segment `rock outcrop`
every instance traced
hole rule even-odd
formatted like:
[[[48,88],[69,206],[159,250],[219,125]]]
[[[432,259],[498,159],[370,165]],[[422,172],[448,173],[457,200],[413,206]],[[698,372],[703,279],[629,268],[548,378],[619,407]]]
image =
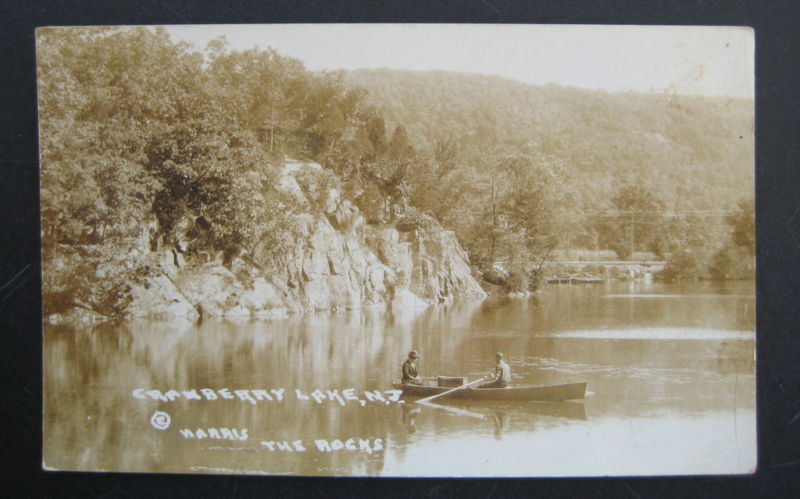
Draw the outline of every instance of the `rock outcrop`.
[[[437,303],[447,303],[459,298],[483,299],[487,295],[472,276],[466,255],[453,232],[434,228],[399,229],[389,226],[375,226],[367,224],[357,208],[332,188],[318,206],[308,199],[309,211],[296,217],[295,238],[285,249],[276,253],[260,252],[247,259],[238,259],[225,267],[219,260],[200,264],[183,263],[167,250],[151,257],[160,274],[134,287],[133,300],[128,308],[128,316],[157,315],[197,317],[247,315],[272,317],[294,312],[372,307],[422,307]],[[305,195],[291,174],[298,168],[289,166],[281,180],[281,187],[297,198]]]

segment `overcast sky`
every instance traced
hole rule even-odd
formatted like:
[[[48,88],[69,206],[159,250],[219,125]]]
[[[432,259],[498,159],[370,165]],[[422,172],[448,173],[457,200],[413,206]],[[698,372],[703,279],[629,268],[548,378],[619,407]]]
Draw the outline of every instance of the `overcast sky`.
[[[317,24],[269,25],[173,26],[166,28],[174,40],[186,40],[202,50],[210,40],[224,35],[234,49],[274,47],[279,53],[301,59],[310,70],[370,68],[438,69],[499,75],[534,84],[551,83],[612,91],[670,92],[688,95],[719,95],[753,97],[754,37],[750,28],[720,27],[585,26],[547,25],[503,25]]]

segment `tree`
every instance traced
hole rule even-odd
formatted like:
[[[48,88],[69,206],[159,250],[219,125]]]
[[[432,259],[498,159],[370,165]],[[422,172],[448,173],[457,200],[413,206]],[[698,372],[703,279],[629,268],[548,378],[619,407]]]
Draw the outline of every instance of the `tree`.
[[[456,212],[462,223],[456,225],[458,234],[464,243],[472,262],[485,270],[490,270],[497,261],[514,262],[518,279],[526,280],[531,268],[537,269],[573,227],[570,211],[570,195],[562,186],[568,173],[563,163],[533,147],[526,147],[521,150],[512,148],[502,151],[488,149],[486,156],[475,163],[473,172],[464,182],[476,191],[464,197],[466,202]]]
[[[466,206],[473,197],[475,183],[468,180],[470,174],[467,170],[460,145],[452,138],[437,141],[432,152],[424,151],[415,154],[410,173],[410,203],[421,211],[430,213],[440,222],[457,230],[464,222]]]
[[[606,245],[617,252],[619,258],[625,260],[630,259],[635,251],[646,250],[658,250],[660,237],[664,228],[664,203],[656,194],[649,189],[641,186],[628,185],[618,189],[611,201],[615,213],[606,224],[606,228],[601,234]]]
[[[501,208],[501,196],[505,194],[505,178],[498,167],[488,168],[488,173],[480,176],[479,193],[478,197],[481,201],[480,205],[475,208],[476,216],[460,231],[464,240],[472,262],[482,268],[489,268],[494,264],[499,253],[503,252],[504,235],[508,234],[507,219],[503,215]],[[507,258],[511,255],[503,254]]]
[[[405,212],[407,208],[410,188],[408,175],[411,167],[412,161],[408,159],[391,159],[385,157],[364,162],[361,166],[362,175],[370,182],[377,187],[382,196],[384,204],[384,216],[391,220]]]
[[[400,124],[398,124],[394,131],[391,139],[388,145],[387,152],[389,158],[396,160],[408,159],[413,157],[415,153],[414,149],[411,145],[405,128]]]
[[[386,136],[384,120],[382,116],[373,110],[367,117],[365,125],[367,137],[371,145],[371,150],[367,155],[368,160],[383,156],[386,150]]]
[[[242,127],[253,132],[269,153],[272,162],[279,161],[286,150],[292,136],[299,126],[301,102],[307,77],[306,71],[299,61],[281,56],[272,49],[261,50],[231,51],[223,37],[209,42],[207,75],[213,94],[212,99],[225,110],[223,120],[227,127]]]
[[[278,193],[276,172],[265,160],[265,148],[257,139],[259,117],[270,104],[259,86],[266,80],[289,96],[286,82],[303,76],[294,64],[270,52],[224,54],[219,43],[211,65],[205,68],[203,58],[182,44],[173,44],[164,30],[143,28],[44,29],[38,33],[42,145],[42,234],[46,312],[75,304],[112,316],[123,311],[131,285],[149,273],[146,253],[163,242],[185,251],[209,249],[222,252],[226,260],[285,240],[292,209]],[[191,249],[177,244],[192,239]]]
[[[717,252],[711,264],[711,276],[718,279],[752,279],[755,271],[755,223],[754,200],[750,198],[740,201],[738,211],[728,216],[726,220],[730,229],[730,236],[726,245]]]
[[[103,28],[60,29],[51,28],[38,31],[42,204],[42,233],[45,313],[74,304],[108,315],[119,313],[124,307],[130,282],[142,271],[137,258],[147,246],[147,223],[150,219],[150,203],[155,192],[161,188],[160,181],[143,167],[143,154],[149,131],[159,129],[161,117],[170,113],[183,96],[176,88],[198,60],[184,52],[184,47],[171,45],[164,30]],[[173,70],[168,74],[153,70],[163,64]]]
[[[755,206],[754,199],[744,199],[738,204],[739,210],[727,218],[727,222],[733,228],[732,237],[732,242],[737,246],[746,248],[751,256],[755,255]]]
[[[567,231],[573,230],[568,211],[569,195],[564,186],[566,175],[564,164],[552,157],[546,155],[535,149],[526,149],[523,153],[507,158],[503,165],[508,181],[507,193],[502,202],[502,209],[508,220],[508,227],[521,243],[523,251],[519,251],[523,267],[527,269],[526,262],[532,260],[537,262],[537,273],[545,260],[561,241]]]

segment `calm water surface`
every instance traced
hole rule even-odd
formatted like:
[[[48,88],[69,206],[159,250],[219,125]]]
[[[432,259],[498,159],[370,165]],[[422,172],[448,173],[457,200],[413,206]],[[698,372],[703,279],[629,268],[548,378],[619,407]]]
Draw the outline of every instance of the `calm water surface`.
[[[208,320],[203,322],[139,320],[91,328],[47,327],[44,340],[44,464],[49,469],[160,472],[219,473],[494,476],[682,474],[746,472],[755,466],[754,285],[750,282],[727,284],[619,284],[553,286],[528,299],[500,299],[415,310],[369,311],[300,315],[284,320]],[[497,403],[442,400],[440,409],[391,400],[391,381],[399,377],[401,363],[411,348],[420,350],[419,374],[480,377],[493,367],[495,351],[503,351],[512,369],[514,385],[533,385],[589,381],[589,393],[583,403]],[[235,390],[264,390],[273,400],[256,400],[252,391],[234,395]],[[382,392],[386,401],[367,399],[364,390]],[[349,449],[318,448],[317,439],[333,446],[348,443]],[[201,401],[175,395],[195,389]],[[327,400],[302,399],[317,389]],[[213,428],[219,438],[196,438]],[[208,400],[202,389],[214,390],[216,400]],[[172,400],[158,398],[173,389]],[[344,389],[356,400],[345,400]]]

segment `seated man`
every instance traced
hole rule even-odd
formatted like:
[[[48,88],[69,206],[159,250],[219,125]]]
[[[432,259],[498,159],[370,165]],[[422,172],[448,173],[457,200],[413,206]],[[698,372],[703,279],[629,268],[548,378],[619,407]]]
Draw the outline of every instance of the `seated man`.
[[[402,384],[421,384],[421,381],[418,375],[416,365],[416,361],[418,357],[418,353],[415,349],[408,353],[408,359],[402,364]]]
[[[493,381],[481,385],[477,388],[505,388],[511,380],[511,372],[510,367],[503,359],[503,354],[498,352],[496,355],[496,365],[493,373],[489,373]]]

